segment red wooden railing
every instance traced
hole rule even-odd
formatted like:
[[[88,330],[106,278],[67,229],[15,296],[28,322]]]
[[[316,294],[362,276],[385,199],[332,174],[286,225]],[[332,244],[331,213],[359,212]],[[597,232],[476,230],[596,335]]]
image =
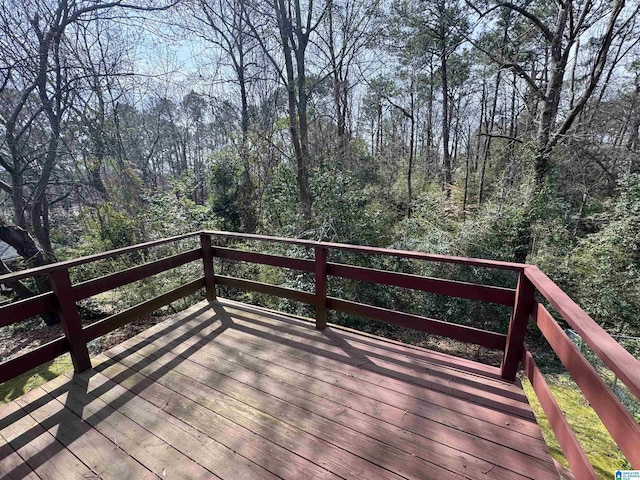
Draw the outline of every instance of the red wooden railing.
[[[87,342],[172,302],[203,289],[208,300],[215,300],[216,285],[248,290],[290,299],[315,306],[316,329],[326,328],[328,310],[357,315],[503,351],[501,374],[505,380],[514,380],[521,362],[576,478],[598,478],[523,341],[530,318],[533,319],[607,428],[634,469],[640,468],[640,426],[618,400],[536,297],[544,298],[599,356],[636,397],[640,399],[640,363],[603,330],[574,302],[535,266],[520,264],[333,243],[214,231],[202,231],[147,243],[11,274],[0,277],[0,283],[48,274],[54,291],[0,307],[0,326],[6,326],[54,310],[59,311],[65,336],[0,364],[0,383],[70,351],[75,370],[79,372],[91,367]],[[327,296],[327,287],[329,276],[411,289],[454,297],[511,306],[512,310],[507,335]],[[189,263],[202,260],[204,276],[102,320],[83,327],[76,305],[78,301]],[[434,278],[330,262],[330,252],[348,252],[366,255],[391,256],[429,262],[439,262],[491,269],[510,270],[518,273],[518,286],[514,289]],[[199,248],[73,285],[68,270],[78,266],[195,237],[201,238]],[[315,274],[315,292],[309,292],[218,274],[213,269],[215,258],[287,268]],[[313,251],[313,259],[296,258],[218,246],[215,241],[230,239],[295,245]]]

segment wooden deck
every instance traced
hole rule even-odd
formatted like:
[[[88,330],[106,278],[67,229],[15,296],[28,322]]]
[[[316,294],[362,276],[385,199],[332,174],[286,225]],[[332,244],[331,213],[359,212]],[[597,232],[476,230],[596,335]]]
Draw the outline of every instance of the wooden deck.
[[[79,375],[62,376],[0,408],[0,474],[1,478],[85,479],[92,478],[113,479],[322,479],[334,478],[383,479],[555,479],[559,477],[521,387],[501,380],[497,368],[333,327],[318,332],[312,323],[237,303],[224,301],[198,304],[92,360],[94,368]]]

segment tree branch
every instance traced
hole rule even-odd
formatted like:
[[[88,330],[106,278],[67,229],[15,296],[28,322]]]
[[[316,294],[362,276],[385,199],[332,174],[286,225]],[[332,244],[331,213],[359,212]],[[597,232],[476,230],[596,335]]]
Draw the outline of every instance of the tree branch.
[[[608,53],[613,40],[614,33],[616,22],[624,6],[624,0],[615,0],[604,38],[603,39],[595,61],[592,66],[589,77],[589,82],[585,90],[582,95],[565,118],[561,125],[551,138],[549,144],[551,148],[555,146],[563,136],[567,133],[593,93],[600,79],[607,61]]]
[[[553,35],[549,28],[536,16],[524,8],[509,2],[500,2],[496,5],[505,7],[515,11],[519,13],[523,16],[530,20],[541,32],[545,37],[548,42],[551,43],[553,39]]]
[[[12,194],[13,191],[11,186],[5,182],[1,180],[0,181],[0,189],[3,190],[9,194]]]
[[[503,69],[513,70],[517,75],[524,79],[538,97],[544,100],[545,98],[545,94],[526,71],[519,64],[513,63],[504,63],[499,66]]]
[[[506,135],[495,133],[487,133],[481,132],[477,134],[480,136],[484,136],[492,138],[497,138],[508,139],[506,140],[517,142],[523,144],[521,143],[525,143],[520,139]]]

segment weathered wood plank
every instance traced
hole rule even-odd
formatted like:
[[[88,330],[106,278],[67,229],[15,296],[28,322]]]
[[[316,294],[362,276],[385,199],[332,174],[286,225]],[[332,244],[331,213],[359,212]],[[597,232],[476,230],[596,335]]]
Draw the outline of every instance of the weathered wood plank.
[[[356,478],[358,472],[368,471],[368,478],[399,480],[398,476],[383,470],[379,473],[372,469],[368,470],[369,464],[347,452],[337,451],[329,444],[311,436],[301,437],[299,431],[278,419],[250,410],[238,412],[236,405],[228,396],[223,402],[215,396],[195,402],[186,383],[174,386],[180,393],[164,384],[172,385],[176,374],[162,370],[161,379],[143,376],[139,371],[144,370],[143,361],[136,371],[123,364],[106,362],[97,367],[102,373],[117,380],[121,384],[171,415],[196,428],[209,437],[228,444],[234,450],[280,477],[293,480],[303,478],[336,478],[335,472],[342,478]],[[332,452],[326,458],[322,453]],[[201,404],[206,403],[212,410]],[[140,383],[145,387],[139,389]]]
[[[38,422],[22,409],[18,403],[14,401],[2,408],[5,418],[9,417],[13,420],[7,423],[3,422],[0,434],[11,446],[21,458],[36,474],[40,478],[44,480],[57,480],[61,479],[80,480],[95,477],[96,472],[91,470],[66,448],[49,432],[42,427]],[[9,474],[18,473],[14,468]]]
[[[373,401],[337,386],[312,379],[281,367],[261,361],[255,357],[222,348],[217,342],[212,342],[189,354],[187,360],[176,367],[177,372],[218,385],[224,385],[223,391],[227,392],[230,379],[305,409],[368,436],[377,438],[419,458],[454,470],[458,467],[460,473],[479,477],[490,468],[496,478],[517,478],[532,472],[541,477],[546,473],[554,471],[546,446],[541,442],[539,452],[531,438],[518,435],[520,442],[513,442],[517,435],[504,428],[493,428],[497,438],[482,438],[434,421],[424,419],[419,423],[421,428],[411,428],[412,418],[419,418],[405,411],[395,408],[395,418],[389,418],[390,422],[382,421],[379,415],[385,404]],[[164,350],[155,343],[140,347],[136,352],[151,360],[156,360],[162,357]],[[192,350],[181,343],[171,353],[177,355]],[[191,362],[197,363],[201,368],[197,375]],[[440,418],[440,411],[435,408],[431,417]],[[500,444],[504,437],[510,437],[511,443]],[[212,371],[220,375],[214,377]]]
[[[385,374],[381,380],[379,373],[370,370],[368,365],[360,358],[353,358],[343,352],[324,351],[319,349],[304,350],[307,340],[303,342],[292,341],[290,335],[269,335],[260,333],[258,337],[253,328],[245,327],[237,317],[232,317],[225,307],[214,305],[211,310],[217,315],[218,321],[211,323],[203,330],[197,330],[198,335],[205,336],[214,330],[220,328],[220,322],[234,326],[234,328],[225,330],[223,335],[216,337],[216,342],[265,359],[276,358],[279,363],[300,373],[332,383],[340,384],[347,379],[355,384],[350,388],[379,401],[379,396],[383,391],[390,405],[395,405],[414,412],[421,408],[425,410],[425,418],[429,418],[430,412],[434,407],[444,407],[450,412],[451,418],[446,421],[461,421],[459,414],[466,415],[470,408],[468,400],[451,397],[448,388],[445,393],[431,389],[415,393],[416,388]],[[474,405],[479,420],[501,426],[508,424],[510,428],[534,437],[541,439],[541,434],[529,410],[530,418],[525,419],[481,405]],[[189,336],[195,335],[188,330],[195,328],[196,322],[182,323],[174,329],[181,335],[179,344],[192,345]],[[116,348],[140,348],[142,337],[137,337],[122,344]],[[165,339],[153,337],[153,341],[160,345],[164,345]],[[377,383],[384,388],[377,391]],[[271,352],[272,356],[266,358],[267,352]],[[464,417],[462,421],[466,422],[468,417]]]
[[[460,358],[436,352],[410,348],[405,344],[396,344],[388,340],[346,331],[342,328],[332,325],[330,330],[321,335],[309,330],[309,322],[294,320],[280,314],[271,316],[257,309],[252,311],[236,309],[232,303],[227,311],[235,318],[247,321],[253,327],[270,333],[283,334],[287,336],[295,335],[298,340],[324,343],[338,352],[345,347],[352,348],[354,353],[365,355],[377,364],[385,364],[406,372],[432,372],[436,375],[449,377],[453,375],[470,384],[478,383],[489,390],[495,389],[503,395],[520,400],[526,399],[522,389],[518,383],[506,382],[499,376],[498,369]],[[408,370],[402,370],[405,366]]]
[[[78,379],[74,382],[65,377],[59,377],[65,379],[64,385],[60,386],[51,381],[42,386],[55,400],[75,414],[79,421],[85,422],[98,431],[105,437],[111,439],[117,446],[125,451],[138,462],[161,478],[165,477],[188,480],[195,479],[210,479],[213,474],[201,466],[193,459],[186,456],[148,430],[142,427],[115,409],[121,401],[113,406],[87,393],[88,384],[81,385]]]
[[[37,421],[46,430],[93,471],[100,478],[106,480],[110,479],[119,480],[126,478],[157,480],[157,476],[152,472],[138,463],[109,439],[104,436],[84,422],[61,404],[53,399],[44,389],[38,387],[15,401]]]
[[[245,457],[247,451],[254,452],[262,448],[265,454],[270,455],[269,445],[252,438],[246,438],[246,443],[239,437],[228,436],[221,439],[232,442],[235,449],[227,447],[204,432],[195,420],[193,427],[163,409],[168,406],[167,401],[171,396],[164,396],[167,392],[151,384],[140,395],[136,394],[102,374],[92,370],[74,377],[73,380],[87,386],[87,393],[94,398],[98,398],[108,404],[118,406],[118,411],[155,435],[173,446],[179,451],[204,467],[217,477],[242,480],[275,480],[279,478]],[[148,382],[140,375],[122,368],[116,373],[117,381],[126,376],[127,384],[137,385],[139,389]],[[224,428],[218,431],[219,436],[229,433]]]
[[[413,358],[452,367],[479,375],[484,378],[502,381],[499,368],[494,366],[440,352],[378,336],[339,325],[331,324],[332,329],[340,331],[343,336],[351,339],[367,347],[376,346],[392,352],[400,352],[405,355]],[[219,298],[219,303],[236,316],[243,315],[253,321],[263,322],[269,320],[274,320],[269,324],[276,329],[285,328],[306,329],[309,319],[265,308],[238,302],[224,298]]]
[[[14,450],[5,440],[0,434],[0,478],[7,480],[38,480],[39,478],[22,458]]]
[[[234,412],[234,421],[249,418],[253,419],[253,428],[262,435],[269,435],[273,432],[288,432],[295,442],[307,444],[312,437],[323,440],[318,446],[322,450],[307,451],[299,454],[307,457],[325,452],[316,458],[326,461],[337,456],[335,447],[340,448],[344,463],[353,470],[361,471],[356,462],[362,463],[358,458],[366,460],[365,469],[370,479],[378,469],[386,469],[390,475],[392,471],[405,478],[420,479],[426,470],[441,477],[452,474],[449,470],[432,463],[428,463],[414,455],[408,454],[376,439],[364,436],[309,411],[260,392],[230,378],[221,378],[212,372],[184,359],[176,360],[175,356],[169,353],[160,361],[133,352],[117,357],[120,363],[135,369],[174,391],[179,391],[199,405],[218,415],[229,415]],[[171,364],[171,370],[161,374],[156,373],[166,364]],[[206,384],[201,381],[207,381],[211,386]]]
[[[266,341],[271,349],[300,358],[307,351],[319,365],[325,362],[333,370],[340,372],[345,363],[350,364],[362,364],[361,368],[355,368],[354,375],[358,378],[368,375],[372,376],[376,382],[380,381],[379,374],[384,373],[383,381],[380,385],[396,392],[407,392],[411,395],[411,383],[428,386],[430,397],[441,393],[443,406],[456,399],[462,400],[465,410],[469,408],[469,403],[474,403],[488,407],[493,411],[503,411],[511,415],[516,415],[529,420],[535,420],[528,404],[517,401],[479,389],[473,389],[441,379],[438,383],[430,381],[426,382],[415,376],[403,374],[395,368],[389,369],[375,365],[367,358],[354,358],[340,348],[306,338],[300,339],[289,336],[283,337],[270,331],[268,327],[262,327],[253,323],[240,321],[234,322],[234,328],[228,335],[236,335],[240,333],[247,333],[246,341],[263,347]]]
[[[315,363],[300,362],[298,357],[292,361],[291,357],[276,350],[274,346],[257,343],[249,336],[236,336],[234,331],[229,330],[217,337],[215,343],[202,348],[217,350],[224,349],[226,359],[232,357],[234,351],[245,360],[247,355],[253,356],[259,361],[273,362],[289,370],[296,372],[296,378],[300,377],[299,373],[312,378],[314,383],[307,379],[303,385],[317,385],[320,389],[325,383],[342,387],[343,382],[351,383],[358,374],[357,370],[350,370],[348,365],[325,358],[320,358],[317,364],[325,363],[318,369]],[[505,438],[504,428],[506,423],[507,429],[516,431],[521,436],[520,430],[536,436],[542,446],[544,444],[539,430],[533,422],[523,422],[519,419],[505,416],[494,425],[483,420],[491,410],[482,409],[477,419],[468,416],[469,405],[460,411],[463,415],[449,409],[450,404],[435,405],[427,403],[424,407],[427,419],[434,418],[433,410],[442,406],[447,407],[434,419],[446,425],[458,426],[462,429],[469,425],[473,434],[482,437],[484,432],[489,432],[488,439]],[[351,387],[353,392],[366,392],[361,395],[372,395],[369,399],[377,405],[386,405],[380,402],[380,390],[372,391],[373,386],[381,380],[374,377],[370,378],[370,384],[358,381]],[[187,339],[174,347],[172,351],[181,351],[193,344]],[[159,348],[171,341],[169,336],[154,340],[154,346]],[[402,394],[401,398],[393,397],[387,406],[395,408],[398,403],[402,404]],[[143,344],[139,341],[121,347],[135,349],[142,348]],[[190,324],[183,324],[181,328],[170,334],[178,335],[188,330]],[[362,365],[361,355],[354,355],[351,364]],[[397,391],[382,389],[387,394],[397,396]],[[415,404],[413,398],[406,398],[406,405]],[[422,397],[421,392],[416,392],[413,397]],[[238,317],[233,315],[233,323],[238,322]],[[507,384],[510,390],[515,387]],[[419,407],[423,402],[416,403]],[[206,330],[200,333],[206,334]]]
[[[433,407],[429,418],[420,417],[411,411],[405,410],[345,389],[343,385],[322,381],[322,371],[315,378],[301,374],[277,363],[277,358],[266,359],[269,353],[261,358],[216,342],[191,355],[190,359],[224,374],[238,379],[247,374],[244,369],[263,375],[335,403],[368,415],[374,418],[461,450],[469,448],[477,441],[484,440],[496,443],[517,451],[545,460],[549,458],[548,450],[541,439],[536,442],[529,436],[524,435],[505,426],[497,426],[466,415],[453,415],[451,411],[445,408]],[[262,386],[264,383],[256,380],[253,384]],[[281,387],[283,396],[290,393]],[[180,353],[181,348],[175,348],[174,353]],[[242,366],[242,371],[233,370]],[[252,384],[250,380],[243,383]],[[385,425],[378,427],[384,430]],[[279,394],[271,392],[275,397]]]
[[[202,302],[114,348],[95,368],[80,375],[55,380],[40,389],[50,400],[45,405],[29,404],[34,413],[44,408],[47,418],[57,419],[76,419],[105,441],[117,444],[137,466],[162,477],[160,469],[167,460],[175,459],[167,473],[187,478],[228,478],[239,479],[360,478],[377,479],[422,478],[457,478],[537,479],[558,478],[535,422],[512,411],[531,411],[518,385],[499,380],[496,368],[332,327],[320,332],[306,319],[299,320],[247,306]],[[76,452],[90,465],[97,453]],[[16,418],[10,415],[0,422],[0,432]]]

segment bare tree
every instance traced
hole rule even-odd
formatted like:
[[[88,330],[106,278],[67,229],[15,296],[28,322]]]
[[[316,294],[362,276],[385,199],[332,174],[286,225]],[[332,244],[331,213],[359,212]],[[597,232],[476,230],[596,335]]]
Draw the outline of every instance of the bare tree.
[[[249,134],[250,126],[249,97],[248,90],[256,74],[257,66],[252,57],[258,44],[252,34],[247,21],[245,0],[199,0],[190,6],[191,15],[198,23],[192,27],[187,25],[187,29],[218,49],[222,51],[234,74],[234,82],[237,86],[240,99],[240,139],[239,152],[243,167],[243,190],[242,194],[244,221],[246,231],[254,231],[257,225],[254,206],[255,202],[255,190],[251,174],[251,166],[249,150]]]
[[[108,2],[57,0],[1,0],[0,5],[0,48],[3,53],[0,63],[0,85],[2,140],[0,147],[0,166],[7,174],[9,181],[0,183],[1,187],[12,199],[13,223],[3,219],[0,225],[0,238],[14,247],[24,258],[28,265],[39,265],[56,259],[50,237],[49,205],[50,182],[54,171],[64,153],[65,148],[63,140],[70,110],[76,98],[75,89],[85,73],[74,57],[69,38],[77,33],[76,28],[100,14],[111,17],[116,10],[129,10],[148,11],[168,8],[170,4],[155,6],[119,0]]]
[[[291,140],[296,160],[296,175],[300,198],[300,213],[305,227],[310,225],[312,218],[312,199],[308,176],[310,160],[309,137],[309,118],[308,114],[309,92],[314,88],[308,84],[307,63],[307,50],[311,41],[311,36],[315,34],[327,11],[329,2],[319,7],[311,0],[305,3],[301,0],[273,0],[269,10],[263,10],[260,5],[254,4],[248,9],[246,18],[255,37],[267,57],[278,72],[281,81],[287,90],[289,125]],[[273,26],[277,32],[277,52],[269,43],[269,30]]]
[[[500,8],[510,9],[525,19],[535,28],[543,42],[547,53],[547,60],[543,75],[532,76],[519,60],[501,61],[501,66],[514,71],[525,81],[539,102],[536,114],[537,129],[536,140],[537,149],[534,161],[535,178],[538,189],[545,183],[548,172],[551,152],[570,130],[587,103],[594,93],[607,64],[610,49],[617,31],[626,18],[637,14],[637,7],[625,10],[625,0],[591,2],[582,2],[571,0],[554,2],[553,18],[546,18],[536,13],[525,5],[509,2],[496,2],[491,11]],[[576,56],[581,45],[595,42],[579,42],[584,36],[597,42],[594,56],[580,93],[572,92],[569,108],[560,116],[564,88],[566,81],[572,53]]]

